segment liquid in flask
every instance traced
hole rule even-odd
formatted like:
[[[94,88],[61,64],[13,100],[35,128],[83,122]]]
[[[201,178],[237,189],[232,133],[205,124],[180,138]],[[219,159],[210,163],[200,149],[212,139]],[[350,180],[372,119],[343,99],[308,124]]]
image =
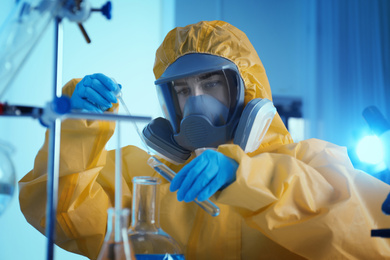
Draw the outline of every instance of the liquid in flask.
[[[170,260],[180,260],[185,259],[181,246],[167,233],[163,230],[161,228],[159,224],[159,202],[158,198],[159,192],[159,186],[161,182],[160,178],[142,176],[133,178],[133,188],[132,219],[131,226],[128,232],[129,236],[129,240],[133,248],[137,260],[155,260],[159,259]]]

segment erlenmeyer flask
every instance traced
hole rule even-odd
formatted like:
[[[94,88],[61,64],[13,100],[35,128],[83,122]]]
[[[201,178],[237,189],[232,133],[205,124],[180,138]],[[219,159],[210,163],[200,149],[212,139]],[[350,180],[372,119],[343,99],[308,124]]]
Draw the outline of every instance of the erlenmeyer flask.
[[[135,256],[137,260],[150,259],[170,259],[184,259],[184,255],[180,246],[172,237],[161,229],[159,225],[159,208],[158,191],[161,180],[154,177],[133,177],[132,219],[131,226],[128,233],[129,235],[129,240],[133,247]]]
[[[107,232],[101,250],[97,259],[100,260],[135,260],[131,245],[128,240],[127,234],[127,230],[129,221],[129,217],[130,209],[123,209],[117,210],[114,208],[109,208],[108,211]],[[115,224],[118,220],[120,223],[119,228],[117,231]]]

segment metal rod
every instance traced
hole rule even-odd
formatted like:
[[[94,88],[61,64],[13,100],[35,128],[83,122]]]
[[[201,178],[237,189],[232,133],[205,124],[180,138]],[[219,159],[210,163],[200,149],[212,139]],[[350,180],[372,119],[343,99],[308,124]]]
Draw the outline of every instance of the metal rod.
[[[117,137],[117,145],[115,153],[115,228],[115,242],[118,243],[121,241],[121,230],[120,232],[121,224],[121,214],[120,214],[122,206],[122,184],[121,179],[122,175],[121,146],[121,124],[122,123],[118,122],[116,131]]]
[[[79,28],[81,31],[87,43],[91,43],[91,40],[86,31],[81,23],[77,23]]]
[[[58,117],[50,124],[49,131],[49,142],[48,165],[47,190],[46,227],[47,247],[47,259],[50,260],[54,259],[54,251],[55,225],[57,207],[58,195],[59,162],[60,144],[61,121]],[[54,69],[53,100],[61,95],[60,86],[62,83],[62,74],[63,30],[61,18],[57,17],[55,19],[55,33],[54,48],[55,52],[54,59]]]
[[[46,221],[47,253],[47,259],[50,260],[54,259],[54,248],[55,228],[58,198],[59,167],[60,155],[60,144],[61,120],[66,118],[100,120],[117,120],[132,121],[136,120],[143,121],[151,121],[150,117],[125,116],[114,114],[74,113],[70,113],[62,116],[58,117],[49,124],[49,145],[48,162],[47,192]],[[55,17],[55,24],[54,47],[55,52],[54,59],[54,69],[53,100],[61,96],[62,74],[63,36],[63,25],[60,17]]]
[[[80,119],[97,120],[118,121],[142,121],[147,122],[151,120],[151,117],[141,116],[136,116],[120,115],[112,113],[103,113],[99,114],[99,113],[78,112],[77,112],[70,112],[72,113],[65,114],[61,116],[61,119],[68,119],[66,118],[73,119]]]
[[[55,226],[58,196],[58,189],[59,167],[59,152],[60,142],[61,120],[57,118],[49,127],[49,142],[48,165],[47,190],[47,199],[46,226],[47,248],[47,259],[50,260],[54,259],[54,248]]]

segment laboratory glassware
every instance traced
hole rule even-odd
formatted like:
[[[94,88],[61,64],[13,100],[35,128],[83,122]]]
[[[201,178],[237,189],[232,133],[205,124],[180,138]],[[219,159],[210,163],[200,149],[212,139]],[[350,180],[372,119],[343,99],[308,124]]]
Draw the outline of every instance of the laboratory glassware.
[[[171,236],[161,229],[159,222],[159,186],[161,182],[159,178],[143,176],[133,177],[133,190],[131,226],[128,232],[130,242],[132,246],[137,260],[148,259],[170,259],[174,260],[181,259],[185,259],[181,247]]]
[[[51,21],[58,11],[61,6],[61,1],[47,0],[26,0],[24,1],[17,1],[13,9],[2,25],[0,29],[0,98],[6,89],[22,66],[35,45],[42,36]]]
[[[101,12],[107,19],[111,19],[111,1],[108,2],[100,8],[92,8],[88,2],[84,0],[25,0],[16,2],[14,7],[0,28],[0,99],[31,53],[33,49],[41,38],[52,20],[56,17],[61,18],[68,18],[71,22],[76,22],[87,42],[91,42],[82,24],[85,21],[90,17],[91,12]]]
[[[15,171],[14,166],[9,156],[12,149],[7,143],[0,142],[0,216],[4,212],[11,200],[14,193],[15,188],[16,184]]]
[[[97,260],[134,260],[135,258],[131,245],[128,240],[127,231],[129,220],[130,209],[120,209],[110,208],[106,211],[108,212],[107,223],[107,232]],[[114,224],[118,222],[120,227],[119,234],[118,234]]]

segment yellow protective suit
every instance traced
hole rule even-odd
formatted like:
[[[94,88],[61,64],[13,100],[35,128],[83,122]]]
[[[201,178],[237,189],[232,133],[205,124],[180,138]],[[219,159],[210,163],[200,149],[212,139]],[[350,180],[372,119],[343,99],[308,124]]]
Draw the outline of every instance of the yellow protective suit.
[[[236,181],[223,190],[218,192],[211,198],[222,210],[219,216],[213,218],[193,203],[178,202],[175,193],[169,192],[169,184],[163,180],[161,187],[161,198],[160,223],[163,229],[175,238],[184,248],[186,259],[381,259],[390,257],[390,240],[370,237],[370,229],[390,227],[390,218],[381,213],[381,205],[390,190],[389,186],[365,173],[354,169],[344,148],[316,139],[293,143],[279,116],[276,116],[260,148],[252,154],[245,154],[238,146],[231,144],[221,145],[217,150],[239,162]],[[114,151],[105,151],[104,146],[114,132],[114,123],[82,120],[69,120],[62,123],[60,174],[58,211],[56,221],[57,245],[70,251],[95,259],[102,243],[106,228],[107,208],[114,205]],[[255,98],[272,98],[265,71],[261,62],[245,34],[229,24],[220,21],[200,23],[172,30],[157,51],[154,70],[157,79],[179,56],[194,52],[208,53],[224,57],[234,62],[238,67],[246,86],[245,102]],[[20,182],[20,207],[29,222],[44,234],[45,216],[48,139],[46,135],[46,141],[36,158],[34,168]],[[146,163],[148,155],[137,147],[128,146],[123,148],[123,205],[131,208],[132,177],[141,175],[158,176]],[[71,80],[64,89],[64,94],[71,95],[78,80]],[[180,167],[170,166],[177,171]]]

